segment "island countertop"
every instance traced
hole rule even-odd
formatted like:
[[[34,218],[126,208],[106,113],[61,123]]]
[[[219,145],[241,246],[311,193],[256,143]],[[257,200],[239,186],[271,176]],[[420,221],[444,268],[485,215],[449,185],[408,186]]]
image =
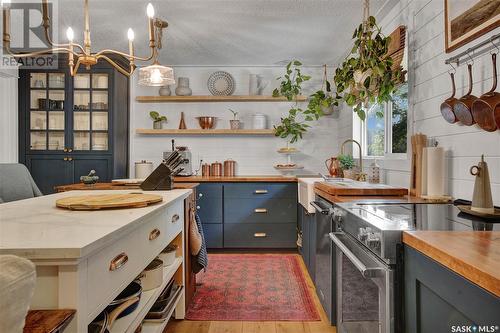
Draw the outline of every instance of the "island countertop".
[[[403,242],[472,282],[487,290],[500,298],[500,231],[409,231],[403,233]]]
[[[72,191],[1,204],[0,209],[0,254],[14,254],[30,259],[76,259],[85,257],[127,233],[139,225],[143,219],[177,200],[185,200],[193,190],[187,189],[178,189],[169,191],[155,191],[150,193],[159,195],[163,197],[163,201],[143,208],[120,209],[87,211],[73,211],[55,207],[55,201],[61,198],[80,195],[88,195],[88,191]],[[130,193],[130,190],[120,191],[113,190],[111,191],[99,191],[99,194],[105,194]]]
[[[249,176],[245,176],[219,177],[211,176],[207,177],[199,176],[175,177],[174,181],[183,183],[184,182],[195,182],[199,183],[214,182],[293,182],[297,183],[297,177],[286,177],[278,175],[253,175]]]

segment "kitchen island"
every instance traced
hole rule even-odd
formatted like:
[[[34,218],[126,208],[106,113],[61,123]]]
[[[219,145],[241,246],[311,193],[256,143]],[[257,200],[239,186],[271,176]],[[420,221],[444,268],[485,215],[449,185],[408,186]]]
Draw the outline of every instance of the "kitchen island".
[[[74,211],[57,208],[54,201],[65,197],[88,194],[88,191],[73,191],[2,204],[0,208],[0,254],[14,254],[31,260],[35,263],[37,271],[37,281],[31,307],[33,309],[69,308],[77,311],[74,319],[68,327],[67,332],[87,332],[87,325],[130,283],[141,273],[144,269],[169,243],[174,242],[179,245],[178,257],[173,265],[164,267],[164,281],[161,287],[142,294],[138,309],[131,314],[116,321],[111,332],[134,332],[168,281],[173,277],[181,286],[184,282],[183,238],[184,228],[184,200],[193,192],[189,188],[169,191],[154,191],[163,198],[162,202],[141,208],[88,211]],[[184,294],[182,293],[178,301],[175,314],[177,318],[184,318]],[[129,191],[99,191],[99,194],[129,193]],[[152,331],[162,331],[159,323]]]

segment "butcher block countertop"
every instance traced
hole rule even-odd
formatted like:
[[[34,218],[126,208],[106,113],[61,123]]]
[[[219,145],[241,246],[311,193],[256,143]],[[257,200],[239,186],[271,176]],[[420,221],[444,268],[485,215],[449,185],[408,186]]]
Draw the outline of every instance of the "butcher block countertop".
[[[175,177],[174,180],[176,182],[195,182],[199,183],[212,182],[297,182],[297,177],[285,177],[277,175],[271,175],[267,176],[263,176],[245,176],[223,177],[204,177],[200,176],[180,177]]]
[[[82,183],[75,183],[77,184],[61,185],[55,187],[56,192],[62,192],[78,190],[140,190],[139,185],[126,185],[115,183],[97,183],[93,185],[89,186]],[[194,183],[182,183],[174,182],[174,189],[193,189],[200,184]]]
[[[314,188],[333,196],[372,196],[370,195],[379,196],[403,196],[408,194],[408,190],[405,188],[400,188],[382,184],[373,184],[365,182],[352,181],[340,182],[336,183],[330,182],[316,182]]]
[[[500,298],[500,231],[409,231],[403,233],[403,242],[472,282],[487,290]]]

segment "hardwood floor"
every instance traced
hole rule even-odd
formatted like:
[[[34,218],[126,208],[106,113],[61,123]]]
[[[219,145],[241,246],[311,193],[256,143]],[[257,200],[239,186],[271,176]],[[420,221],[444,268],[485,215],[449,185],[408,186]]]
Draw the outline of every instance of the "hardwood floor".
[[[321,317],[321,321],[300,322],[282,321],[266,321],[260,322],[238,321],[200,321],[178,320],[172,320],[167,326],[164,333],[336,333],[335,327],[330,326],[329,322],[316,294],[314,285],[299,254],[295,254],[300,258],[301,268],[306,278],[307,285],[310,290],[319,313]]]

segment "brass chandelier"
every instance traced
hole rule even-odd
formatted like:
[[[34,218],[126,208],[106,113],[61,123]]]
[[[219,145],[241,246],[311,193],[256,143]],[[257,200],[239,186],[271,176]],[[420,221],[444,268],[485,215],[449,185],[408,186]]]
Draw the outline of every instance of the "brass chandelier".
[[[129,50],[129,54],[122,52],[109,49],[105,49],[98,52],[92,52],[91,48],[90,27],[88,0],[84,0],[84,39],[83,46],[74,42],[74,32],[72,28],[68,27],[66,32],[68,43],[62,44],[53,42],[49,34],[50,24],[50,20],[48,6],[48,0],[42,0],[42,16],[45,38],[51,48],[39,51],[27,53],[15,53],[11,50],[10,45],[11,38],[10,33],[10,7],[7,0],[2,1],[3,21],[3,47],[9,54],[15,58],[24,58],[33,57],[50,54],[68,54],[68,64],[71,76],[73,76],[77,73],[80,66],[84,66],[88,70],[101,59],[106,61],[124,75],[129,76],[135,71],[136,67],[135,61],[148,61],[152,60],[152,64],[139,69],[139,84],[150,86],[162,86],[175,83],[175,81],[172,68],[161,65],[158,60],[158,52],[162,47],[162,40],[163,29],[168,28],[168,23],[158,18],[154,18],[155,12],[151,3],[147,4],[147,9],[150,55],[146,57],[139,57],[134,54],[134,41],[135,35],[133,30],[129,28],[127,34],[128,38]],[[129,68],[125,68],[110,58],[113,54],[125,58],[129,63]]]

